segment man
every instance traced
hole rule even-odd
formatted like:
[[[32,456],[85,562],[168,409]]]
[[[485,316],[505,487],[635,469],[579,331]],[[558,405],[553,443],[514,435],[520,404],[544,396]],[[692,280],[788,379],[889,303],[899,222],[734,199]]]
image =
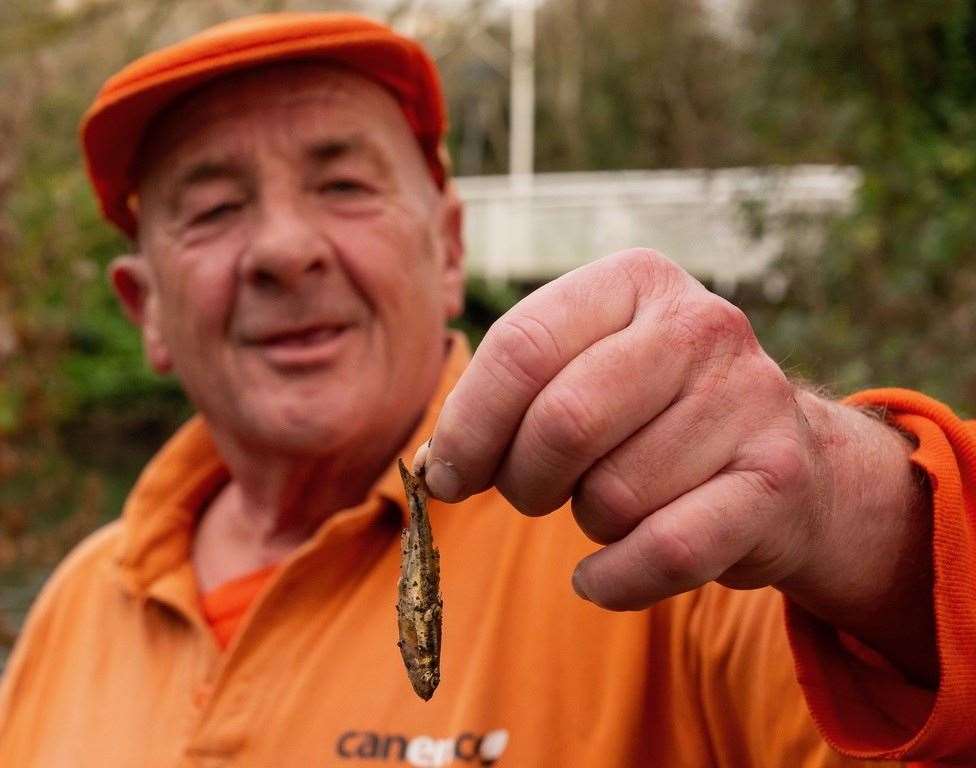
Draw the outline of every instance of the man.
[[[82,126],[89,171],[107,217],[133,238],[137,252],[112,264],[111,280],[157,371],[175,373],[201,414],[178,433],[145,470],[118,522],[93,535],[60,567],[35,605],[0,691],[0,749],[5,765],[510,765],[515,766],[850,765],[864,758],[975,760],[976,654],[972,651],[976,434],[946,409],[919,395],[891,389],[860,394],[853,402],[884,409],[888,423],[857,408],[828,402],[793,385],[763,352],[744,316],[654,251],[621,252],[571,273],[530,296],[494,326],[469,364],[462,339],[444,330],[462,303],[461,213],[440,155],[444,108],[433,64],[416,44],[362,18],[326,15],[278,15],[231,22],[132,64],[105,85]],[[392,462],[415,454],[437,498],[430,513],[441,550],[445,619],[442,683],[430,703],[415,698],[396,653],[393,603],[405,502]]]

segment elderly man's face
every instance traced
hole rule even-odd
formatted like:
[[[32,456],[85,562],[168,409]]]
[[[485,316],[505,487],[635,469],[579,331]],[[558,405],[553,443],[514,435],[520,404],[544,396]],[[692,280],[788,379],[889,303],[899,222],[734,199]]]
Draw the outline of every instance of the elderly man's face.
[[[311,64],[274,66],[213,84],[167,114],[151,133],[140,188],[140,257],[121,259],[112,272],[116,290],[142,327],[149,360],[158,371],[173,370],[213,426],[253,449],[318,454],[349,449],[367,440],[402,437],[433,391],[444,354],[445,321],[459,313],[462,300],[460,214],[452,196],[437,191],[402,112],[387,91],[361,77]]]

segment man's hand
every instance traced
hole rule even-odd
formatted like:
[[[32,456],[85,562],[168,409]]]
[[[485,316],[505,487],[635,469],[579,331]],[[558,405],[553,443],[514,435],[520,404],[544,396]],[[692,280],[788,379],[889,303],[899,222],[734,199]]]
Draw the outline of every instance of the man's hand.
[[[493,325],[444,407],[425,459],[430,492],[444,500],[456,501],[494,485],[525,515],[546,515],[571,498],[574,516],[584,532],[605,547],[580,562],[572,580],[579,594],[610,609],[637,609],[714,580],[732,587],[781,586],[810,610],[844,626],[884,598],[907,536],[918,537],[915,523],[890,524],[886,516],[901,514],[915,502],[909,443],[887,426],[851,409],[831,404],[798,390],[761,348],[745,315],[656,252],[630,249],[578,269],[531,294]],[[869,460],[863,471],[852,465]]]
[[[607,608],[636,609],[716,579],[735,586],[760,586],[789,577],[801,564],[820,530],[826,493],[819,453],[788,379],[762,349],[742,311],[707,290],[673,263],[651,251],[633,250],[616,254],[566,275],[527,297],[491,328],[443,410],[431,444],[427,478],[432,494],[454,501],[494,484],[523,514],[540,515],[553,511],[570,498],[578,524],[593,540],[608,545],[581,563],[574,578],[577,591]]]

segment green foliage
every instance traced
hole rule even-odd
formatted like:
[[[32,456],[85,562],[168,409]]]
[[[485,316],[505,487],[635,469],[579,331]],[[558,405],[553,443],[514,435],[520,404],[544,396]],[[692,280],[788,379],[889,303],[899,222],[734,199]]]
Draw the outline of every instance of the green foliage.
[[[539,15],[538,88],[538,170],[622,169],[730,166],[746,162],[751,158],[751,138],[728,124],[747,74],[747,56],[719,34],[697,0],[558,0],[545,4]]]
[[[753,19],[762,41],[755,127],[771,142],[781,135],[800,137],[792,151],[836,158],[859,166],[865,175],[854,213],[838,225],[816,263],[786,255],[783,265],[792,276],[792,290],[785,305],[759,313],[759,326],[770,349],[802,359],[802,370],[818,380],[834,381],[842,391],[864,386],[897,385],[922,389],[966,411],[976,402],[976,358],[972,354],[973,330],[976,326],[976,3],[969,0],[911,4],[862,0],[858,2],[810,3],[757,2]]]
[[[32,3],[0,32],[0,81],[17,97],[0,122],[0,347],[0,584],[37,583],[31,573],[48,571],[81,536],[119,511],[123,491],[153,449],[141,435],[170,431],[187,412],[175,383],[152,376],[144,364],[138,336],[121,315],[108,289],[104,271],[112,257],[128,250],[128,244],[102,221],[78,158],[77,121],[106,74],[120,62],[92,55],[104,36],[123,40],[118,22],[103,23],[111,4],[104,1],[73,16],[56,10],[50,3]],[[14,44],[27,46],[14,56],[9,48]],[[5,634],[0,614],[0,640]]]

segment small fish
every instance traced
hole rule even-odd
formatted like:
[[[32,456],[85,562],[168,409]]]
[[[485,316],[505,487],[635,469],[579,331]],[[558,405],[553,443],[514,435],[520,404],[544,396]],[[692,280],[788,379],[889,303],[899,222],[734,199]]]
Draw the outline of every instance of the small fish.
[[[440,680],[440,657],[443,602],[439,590],[439,552],[434,546],[426,502],[428,496],[422,468],[414,477],[400,459],[399,468],[409,504],[410,524],[401,533],[401,571],[397,589],[398,595],[396,607],[399,636],[398,644],[413,690],[425,701],[430,699]]]

